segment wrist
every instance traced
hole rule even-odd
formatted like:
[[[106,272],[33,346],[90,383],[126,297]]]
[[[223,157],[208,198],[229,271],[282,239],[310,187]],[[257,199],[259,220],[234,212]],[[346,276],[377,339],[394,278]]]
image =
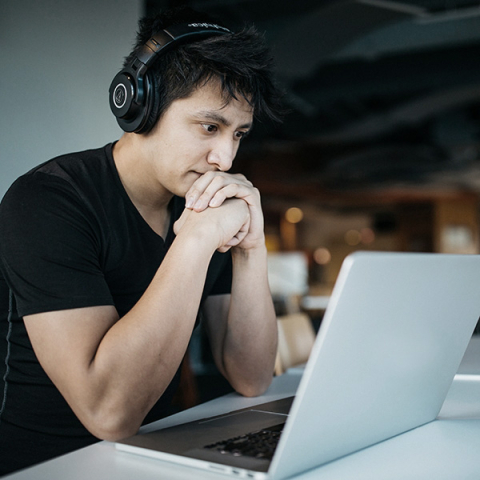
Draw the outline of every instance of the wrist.
[[[176,236],[176,241],[194,246],[194,247],[198,254],[202,252],[211,256],[218,247],[218,242],[216,236],[212,234],[212,231],[202,225],[189,225],[185,224]]]
[[[268,252],[265,244],[261,244],[256,247],[245,249],[240,247],[236,247],[231,249],[232,261],[237,263],[252,262],[259,265],[264,262],[266,265]]]

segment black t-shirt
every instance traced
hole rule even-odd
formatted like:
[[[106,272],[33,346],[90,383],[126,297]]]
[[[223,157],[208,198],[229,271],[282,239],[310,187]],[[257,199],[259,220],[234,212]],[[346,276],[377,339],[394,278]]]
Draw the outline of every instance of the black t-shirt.
[[[7,192],[0,206],[0,360],[3,369],[0,387],[0,474],[17,469],[92,443],[96,440],[81,424],[37,361],[22,320],[22,316],[36,313],[100,305],[114,305],[121,317],[133,307],[150,283],[174,238],[173,223],[183,212],[184,200],[174,196],[170,204],[171,222],[165,241],[152,230],[132,203],[122,185],[112,157],[112,143],[103,148],[58,157],[34,169],[18,179]],[[231,255],[216,252],[211,260],[201,302],[209,295],[229,293],[231,288]],[[145,423],[164,417],[178,381],[178,373],[171,385],[146,418]]]

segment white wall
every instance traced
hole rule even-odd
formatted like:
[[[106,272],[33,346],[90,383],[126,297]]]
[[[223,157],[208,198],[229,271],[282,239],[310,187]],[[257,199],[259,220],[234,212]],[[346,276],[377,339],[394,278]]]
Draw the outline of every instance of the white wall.
[[[14,179],[32,167],[54,156],[68,152],[101,146],[120,137],[121,131],[109,109],[108,88],[113,77],[121,67],[124,58],[130,51],[135,38],[138,19],[142,12],[142,0],[0,0],[0,199]]]

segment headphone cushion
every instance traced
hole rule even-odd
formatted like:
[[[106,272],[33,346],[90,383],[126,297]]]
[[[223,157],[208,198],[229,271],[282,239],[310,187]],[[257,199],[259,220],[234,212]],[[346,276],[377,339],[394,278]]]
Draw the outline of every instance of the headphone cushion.
[[[145,104],[141,109],[141,113],[137,114],[142,117],[139,125],[135,130],[136,133],[147,133],[152,129],[158,117],[158,115],[160,100],[159,96],[157,92],[155,76],[149,71],[145,74]]]

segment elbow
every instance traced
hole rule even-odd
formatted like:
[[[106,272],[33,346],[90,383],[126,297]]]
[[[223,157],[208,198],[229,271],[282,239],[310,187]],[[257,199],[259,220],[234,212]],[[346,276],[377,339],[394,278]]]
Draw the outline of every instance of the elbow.
[[[236,389],[236,392],[245,397],[256,397],[261,395],[266,392],[266,388],[264,389],[248,387],[244,388],[242,388]]]
[[[138,432],[138,428],[113,427],[113,428],[107,426],[105,427],[96,428],[94,432],[90,431],[97,439],[113,442],[117,441],[133,436]]]
[[[261,380],[253,381],[247,381],[241,382],[237,385],[232,385],[236,392],[243,396],[248,397],[256,397],[264,394],[272,382],[273,376],[271,376]]]
[[[234,368],[238,364],[233,364],[229,368],[225,368],[223,373],[234,390],[239,394],[246,397],[255,397],[264,394],[269,387],[273,379],[273,368],[253,369]]]
[[[124,414],[118,413],[110,413],[96,412],[95,414],[81,420],[86,429],[94,436],[99,439],[113,442],[135,435],[138,431],[142,421],[137,421]]]

